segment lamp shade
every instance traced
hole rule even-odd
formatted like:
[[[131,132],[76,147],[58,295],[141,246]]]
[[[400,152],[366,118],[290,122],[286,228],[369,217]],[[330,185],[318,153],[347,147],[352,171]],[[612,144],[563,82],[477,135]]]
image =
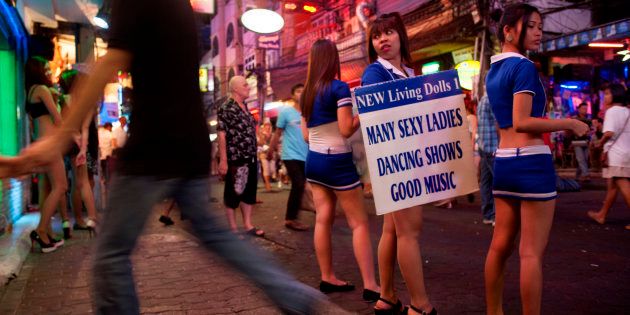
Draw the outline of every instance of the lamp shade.
[[[274,11],[266,9],[252,9],[245,12],[241,17],[241,21],[242,25],[252,32],[264,34],[268,34],[277,32],[281,30],[284,26],[284,20],[281,15]]]

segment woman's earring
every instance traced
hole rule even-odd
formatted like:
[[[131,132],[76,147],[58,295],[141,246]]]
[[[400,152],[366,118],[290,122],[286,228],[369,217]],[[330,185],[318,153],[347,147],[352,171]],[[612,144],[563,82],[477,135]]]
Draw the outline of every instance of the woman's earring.
[[[507,34],[506,41],[508,42],[512,42],[514,39],[512,35],[510,33],[508,36]]]

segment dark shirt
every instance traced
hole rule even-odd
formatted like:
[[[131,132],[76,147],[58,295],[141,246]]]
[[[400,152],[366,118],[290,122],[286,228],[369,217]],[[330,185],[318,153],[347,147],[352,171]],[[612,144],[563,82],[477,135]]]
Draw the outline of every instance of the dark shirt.
[[[208,176],[210,161],[210,145],[208,129],[203,112],[198,80],[199,62],[195,18],[189,1],[155,0],[114,0],[112,6],[112,17],[108,43],[109,47],[130,52],[132,57],[130,70],[133,82],[131,118],[129,128],[129,138],[121,153],[120,172],[125,175],[149,175],[164,178]]]
[[[226,135],[226,146],[228,162],[243,162],[246,160],[250,160],[256,157],[257,149],[256,131],[255,130],[256,123],[252,115],[247,111],[242,109],[236,101],[231,98],[218,108],[218,131],[223,131]]]

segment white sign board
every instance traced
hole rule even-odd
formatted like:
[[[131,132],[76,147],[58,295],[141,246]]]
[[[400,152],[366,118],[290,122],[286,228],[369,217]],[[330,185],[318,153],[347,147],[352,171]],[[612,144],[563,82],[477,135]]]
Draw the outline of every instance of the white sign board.
[[[353,100],[359,111],[362,131],[372,185],[377,214],[383,214],[410,207],[467,194],[478,190],[477,172],[473,162],[473,148],[466,118],[466,112],[456,70],[451,70],[429,75],[387,82],[358,88],[353,91]]]

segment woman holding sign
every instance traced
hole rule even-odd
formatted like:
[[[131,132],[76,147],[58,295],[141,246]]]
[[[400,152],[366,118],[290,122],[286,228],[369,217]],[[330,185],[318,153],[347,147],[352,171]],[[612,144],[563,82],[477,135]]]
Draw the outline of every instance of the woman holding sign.
[[[381,295],[374,309],[376,314],[400,314],[405,311],[394,290],[394,268],[397,259],[411,298],[409,314],[438,314],[429,301],[424,282],[421,253],[418,241],[422,226],[422,206],[416,206],[384,215],[383,230],[378,249],[379,270],[381,287]],[[367,85],[415,76],[413,70],[404,65],[411,61],[407,34],[402,19],[398,13],[381,14],[369,27],[367,40],[369,57],[372,64],[367,67],[362,77],[362,84]]]
[[[314,237],[315,250],[321,273],[320,291],[326,293],[350,291],[354,289],[354,285],[336,278],[332,263],[332,253],[331,230],[335,215],[336,200],[339,199],[353,234],[354,253],[360,269],[364,287],[363,300],[374,301],[378,298],[380,289],[375,278],[372,249],[367,214],[363,207],[361,183],[352,159],[352,150],[347,140],[359,127],[358,116],[353,117],[351,95],[347,84],[336,79],[340,77],[340,66],[338,52],[335,44],[328,40],[320,39],[314,43],[310,51],[306,84],[300,101],[304,122],[300,125],[308,127],[308,131],[302,128],[309,146],[306,160],[305,171],[307,179],[312,185],[313,197],[316,210],[316,219]]]
[[[500,143],[495,155],[493,191],[496,207],[496,224],[485,266],[487,314],[503,314],[502,299],[506,261],[514,250],[516,237],[520,231],[519,255],[520,259],[520,286],[523,314],[540,314],[542,289],[542,259],[548,240],[554,213],[556,193],[555,182],[556,177],[550,149],[543,143],[542,134],[562,130],[570,130],[579,136],[587,133],[588,127],[585,123],[572,119],[544,120],[546,99],[544,87],[539,79],[538,72],[533,62],[522,55],[528,50],[538,51],[542,37],[542,16],[534,6],[520,3],[506,7],[500,19],[497,34],[502,46],[502,53],[494,56],[486,80],[487,93],[500,130]]]

